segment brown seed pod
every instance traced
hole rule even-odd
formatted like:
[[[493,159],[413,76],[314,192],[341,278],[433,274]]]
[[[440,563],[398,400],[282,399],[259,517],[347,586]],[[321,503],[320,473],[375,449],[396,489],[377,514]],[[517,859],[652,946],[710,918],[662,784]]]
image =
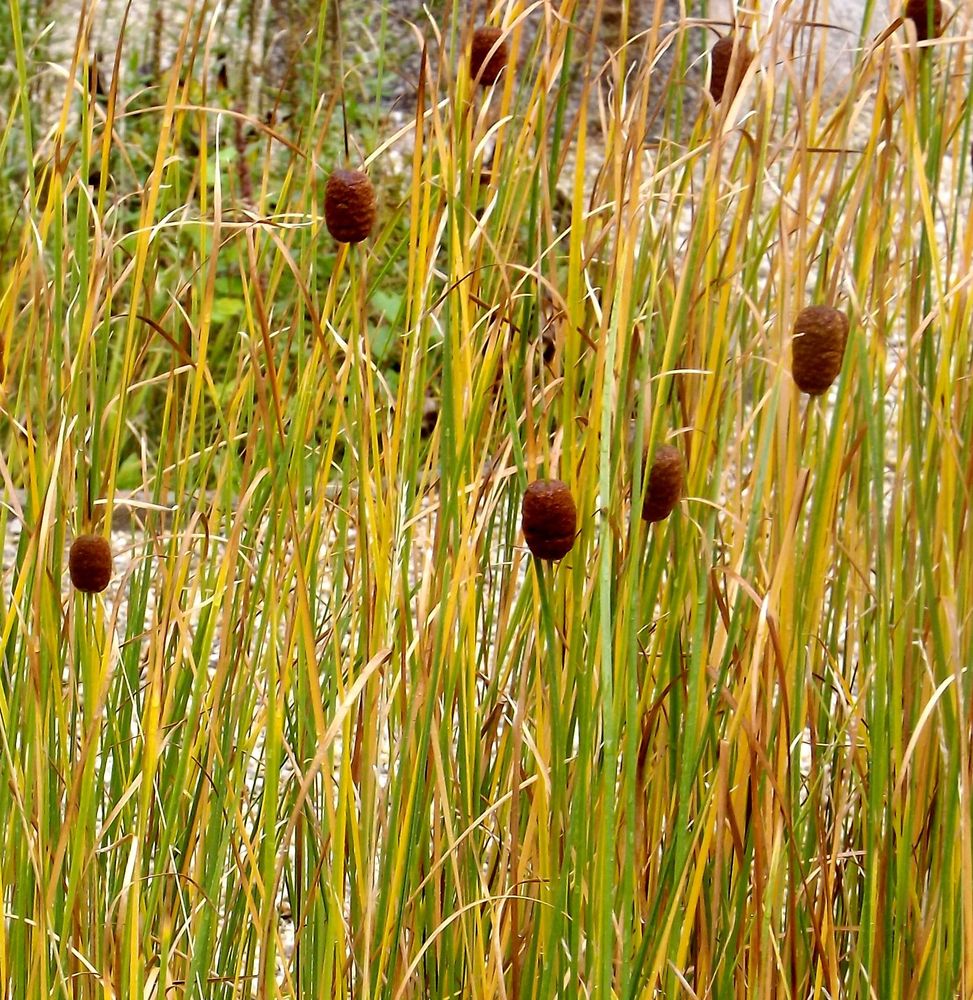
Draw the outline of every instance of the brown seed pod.
[[[918,42],[922,42],[940,35],[942,28],[942,6],[940,0],[908,0],[903,17],[914,22]]]
[[[663,520],[669,516],[683,495],[685,479],[685,463],[681,452],[675,447],[668,445],[661,445],[656,452],[650,469],[643,504],[642,519],[650,523]]]
[[[475,29],[473,33],[470,52],[470,76],[484,86],[489,86],[495,83],[508,61],[509,55],[508,45],[505,39],[501,40],[504,32],[499,28],[482,26]],[[498,41],[501,41],[491,56],[491,50]]]
[[[564,557],[573,547],[577,531],[577,514],[574,500],[566,484],[559,480],[545,480],[541,479],[530,483],[523,497],[522,510],[522,522],[525,539],[532,554],[539,559],[558,560]]]
[[[711,62],[710,93],[715,103],[719,103],[725,96],[730,103],[735,96],[753,56],[745,40],[732,33],[719,39],[711,48]]]
[[[101,535],[88,534],[78,536],[71,545],[69,553],[69,574],[75,589],[85,593],[98,593],[104,591],[108,585],[112,572],[112,556],[110,546],[106,538]]]
[[[849,321],[844,313],[832,307],[819,305],[807,307],[800,312],[794,325],[792,344],[792,371],[794,380],[800,390],[810,395],[820,395],[827,391],[836,379],[840,371],[849,330]]]
[[[369,236],[376,220],[376,200],[374,188],[368,176],[360,170],[336,169],[328,179],[325,194],[325,219],[328,230],[332,237],[339,242],[352,244],[361,242]]]

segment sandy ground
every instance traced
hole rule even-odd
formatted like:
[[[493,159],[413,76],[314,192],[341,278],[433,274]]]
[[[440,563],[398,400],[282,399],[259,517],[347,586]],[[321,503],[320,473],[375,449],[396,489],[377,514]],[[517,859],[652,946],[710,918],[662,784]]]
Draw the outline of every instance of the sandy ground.
[[[49,34],[51,60],[62,68],[79,35],[86,38],[89,51],[103,54],[107,74],[124,27],[122,72],[158,61],[163,69],[178,46],[189,14],[201,19],[201,38],[214,52],[226,47],[235,63],[247,63],[254,89],[274,77],[282,62],[315,31],[318,7],[307,0],[231,0],[203,5],[182,0],[57,0],[41,9],[35,26]],[[415,81],[419,44],[412,26],[433,45],[435,30],[449,29],[444,13],[452,4],[410,0],[341,0],[346,50],[368,57],[374,50],[384,14],[392,43],[406,64],[389,76],[387,99],[402,95]],[[825,53],[830,78],[851,67],[866,6],[864,0],[795,0],[784,4],[763,4],[760,13],[751,12],[756,5],[747,5],[746,19],[765,40],[764,55],[767,59],[776,32],[784,39],[794,32],[796,43],[814,42]],[[705,17],[712,21],[714,33],[734,21],[732,0],[685,0],[686,18],[694,23]],[[606,54],[620,43],[619,29],[622,0],[607,0],[598,41]],[[465,5],[471,19],[511,25],[521,5],[498,4],[488,16],[486,3],[470,0]],[[865,34],[873,34],[898,14],[900,5],[894,0],[876,0]],[[653,20],[651,1],[629,4],[630,38],[648,30]],[[680,0],[661,0],[663,35],[679,21],[681,7]],[[590,29],[594,4],[580,4],[577,22],[582,31]],[[540,10],[526,17],[533,29],[542,21]],[[715,39],[715,33],[695,37]]]

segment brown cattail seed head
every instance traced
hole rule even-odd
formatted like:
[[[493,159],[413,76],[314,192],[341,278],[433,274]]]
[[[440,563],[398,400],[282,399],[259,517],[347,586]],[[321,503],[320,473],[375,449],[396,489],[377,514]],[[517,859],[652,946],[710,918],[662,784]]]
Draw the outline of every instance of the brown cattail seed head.
[[[525,539],[532,554],[539,559],[558,560],[564,557],[573,547],[577,531],[577,514],[574,500],[566,484],[559,480],[537,480],[529,484],[523,498],[522,520]]]
[[[800,390],[811,395],[820,395],[828,390],[840,372],[849,330],[849,321],[844,313],[834,307],[817,305],[805,308],[799,314],[795,323],[792,344],[792,371],[794,380]]]
[[[112,556],[108,541],[103,535],[85,534],[77,537],[72,544],[69,553],[69,574],[75,589],[85,593],[98,593],[104,591],[108,585],[112,572]]]
[[[745,40],[731,33],[719,39],[711,48],[711,64],[710,93],[715,103],[719,103],[725,95],[730,103],[734,98],[753,56]]]
[[[508,61],[509,52],[506,40],[502,40],[491,56],[491,50],[504,34],[500,28],[482,26],[475,29],[473,33],[470,54],[470,75],[475,81],[478,76],[481,86],[489,86],[495,83]]]
[[[942,28],[942,6],[940,0],[907,0],[904,17],[914,22],[917,40],[921,42],[940,35]]]
[[[325,196],[325,219],[328,230],[332,237],[339,242],[352,244],[361,242],[369,236],[376,220],[376,200],[374,188],[368,176],[361,171],[336,168],[327,181]]]
[[[663,520],[668,517],[683,495],[685,479],[685,464],[681,452],[673,446],[663,445],[656,452],[650,470],[643,503],[642,518],[649,523]]]

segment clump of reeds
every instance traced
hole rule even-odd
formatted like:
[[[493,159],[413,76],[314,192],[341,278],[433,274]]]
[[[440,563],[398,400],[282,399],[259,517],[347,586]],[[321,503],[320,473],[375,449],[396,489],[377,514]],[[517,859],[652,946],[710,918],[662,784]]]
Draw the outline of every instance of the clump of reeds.
[[[668,445],[661,445],[656,452],[649,473],[642,509],[642,518],[649,523],[663,520],[669,516],[683,495],[685,480],[685,463],[681,452],[675,447]]]
[[[470,74],[472,79],[479,82],[482,86],[490,86],[496,82],[509,59],[509,50],[501,28],[482,26],[474,29],[470,51]]]
[[[803,309],[795,320],[792,342],[792,372],[794,380],[800,390],[810,395],[820,395],[827,391],[840,373],[849,330],[849,320],[842,311],[827,305],[815,305]]]
[[[711,71],[709,91],[715,103],[720,103],[724,97],[732,101],[753,58],[753,54],[745,40],[737,33],[731,33],[717,40],[711,50]]]
[[[72,544],[69,553],[69,573],[73,586],[78,590],[85,593],[99,593],[105,590],[111,578],[112,570],[112,556],[109,543],[103,535],[85,534],[77,537]]]
[[[574,500],[567,485],[562,481],[554,479],[541,479],[530,483],[524,495],[522,506],[522,522],[525,539],[532,554],[538,559],[558,560],[564,557],[573,547],[577,531],[577,513]]]
[[[325,219],[328,230],[332,237],[339,242],[353,244],[362,242],[370,235],[376,219],[376,197],[374,187],[366,173],[358,170],[336,169],[328,179],[325,195]]]

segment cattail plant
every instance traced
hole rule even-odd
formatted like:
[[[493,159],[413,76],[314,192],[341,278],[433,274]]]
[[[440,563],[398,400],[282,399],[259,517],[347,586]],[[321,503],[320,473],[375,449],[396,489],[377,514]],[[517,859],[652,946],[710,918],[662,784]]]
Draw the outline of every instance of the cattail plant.
[[[830,306],[818,305],[807,307],[800,312],[794,325],[792,344],[792,371],[794,380],[800,390],[810,395],[820,395],[827,391],[836,379],[840,371],[849,330],[849,320],[843,312]]]
[[[940,35],[942,28],[942,6],[940,0],[907,0],[904,16],[906,20],[911,20],[914,24],[918,41],[922,42]]]
[[[470,52],[470,74],[472,79],[477,80],[483,86],[489,86],[495,83],[508,61],[509,49],[501,28],[482,26],[475,29],[473,33]]]
[[[681,452],[675,447],[668,445],[661,445],[656,452],[649,473],[642,509],[642,519],[651,523],[663,520],[669,516],[683,495],[685,480],[685,463]]]
[[[376,219],[376,200],[374,187],[370,179],[362,170],[336,169],[328,179],[325,194],[325,220],[329,233],[337,242],[353,244],[362,242],[370,235]]]
[[[72,583],[77,590],[86,593],[99,593],[105,590],[110,580],[112,572],[112,556],[109,543],[103,535],[85,534],[77,537],[72,544],[69,553],[69,573]]]
[[[522,510],[522,521],[525,540],[535,559],[558,560],[564,557],[573,547],[577,531],[577,514],[574,500],[567,486],[563,481],[542,479],[530,483],[523,497]]]
[[[725,96],[729,102],[733,100],[749,65],[753,58],[753,54],[745,40],[735,33],[731,33],[717,40],[711,50],[711,72],[709,89],[714,102],[718,104]]]

